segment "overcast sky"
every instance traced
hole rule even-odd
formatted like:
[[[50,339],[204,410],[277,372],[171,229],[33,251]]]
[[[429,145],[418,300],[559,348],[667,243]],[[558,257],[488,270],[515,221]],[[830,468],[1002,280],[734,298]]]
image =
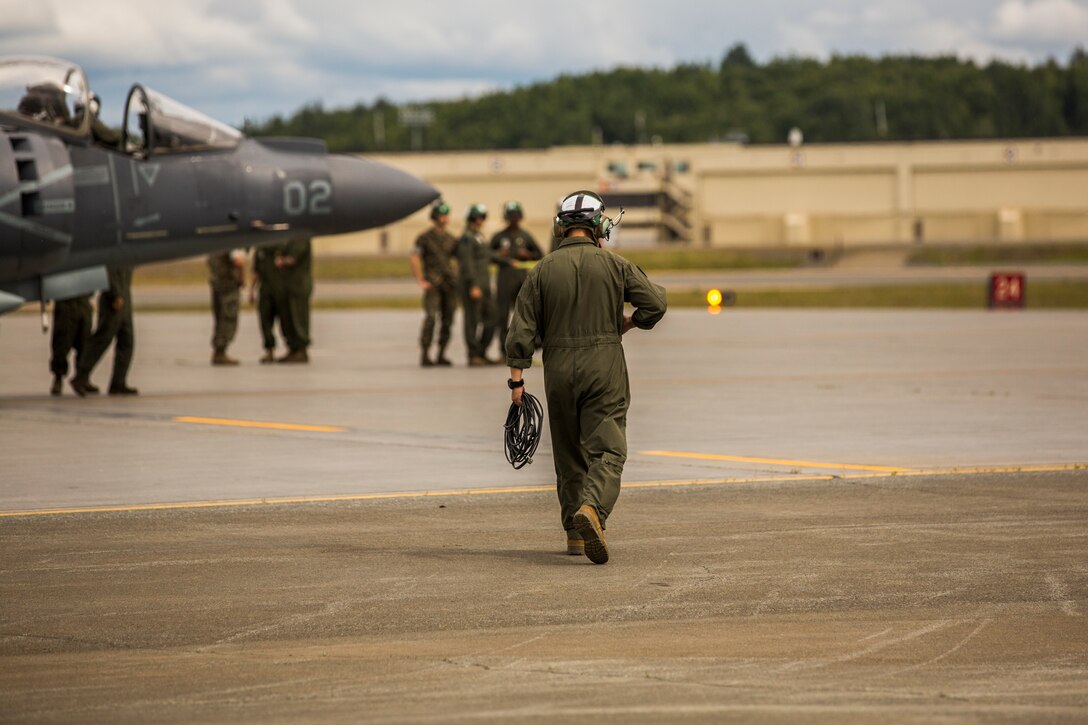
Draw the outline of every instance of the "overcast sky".
[[[729,46],[742,41],[758,62],[792,54],[824,59],[833,54],[953,54],[985,63],[994,57],[1020,63],[1038,63],[1052,56],[1064,65],[1078,44],[1088,45],[1088,0],[751,0],[744,2],[622,0],[523,2],[476,0],[369,0],[0,0],[0,55],[31,54],[59,56],[82,65],[92,87],[103,97],[105,121],[119,125],[124,94],[137,81],[230,124],[292,113],[305,103],[320,101],[328,108],[372,102],[381,95],[397,102],[454,98],[551,79],[558,75],[620,66],[669,67],[680,62],[717,63]]]

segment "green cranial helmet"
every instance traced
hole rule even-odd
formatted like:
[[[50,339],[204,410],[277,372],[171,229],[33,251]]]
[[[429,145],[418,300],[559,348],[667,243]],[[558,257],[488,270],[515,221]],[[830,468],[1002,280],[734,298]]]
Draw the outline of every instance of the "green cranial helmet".
[[[516,218],[520,220],[524,215],[522,205],[517,201],[508,201],[504,206],[504,219],[508,221]]]
[[[487,207],[482,203],[473,203],[468,209],[466,216],[466,220],[470,222],[482,219],[486,219],[487,215]]]
[[[555,236],[562,237],[572,228],[582,228],[588,230],[597,240],[605,235],[604,222],[608,218],[604,216],[605,206],[602,198],[592,191],[582,190],[573,193],[565,197],[560,203],[554,222]]]
[[[441,216],[449,215],[451,210],[449,205],[441,199],[437,199],[431,206],[430,218],[433,220],[437,220]]]

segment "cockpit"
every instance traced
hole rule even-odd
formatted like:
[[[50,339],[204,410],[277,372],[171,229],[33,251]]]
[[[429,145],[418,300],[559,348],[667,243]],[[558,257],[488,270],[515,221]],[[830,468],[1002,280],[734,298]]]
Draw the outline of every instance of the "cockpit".
[[[147,87],[137,84],[130,91],[125,105],[124,124],[119,133],[99,120],[97,97],[90,92],[84,73],[79,66],[60,59],[41,57],[0,58],[0,122],[13,122],[20,126],[46,127],[68,137],[84,139],[115,148],[139,158],[146,158],[157,155],[195,152],[234,148],[243,137],[240,132]]]
[[[89,93],[84,74],[77,66],[53,58],[0,58],[0,113],[3,117],[32,122],[53,128],[67,134],[84,135],[89,131]]]

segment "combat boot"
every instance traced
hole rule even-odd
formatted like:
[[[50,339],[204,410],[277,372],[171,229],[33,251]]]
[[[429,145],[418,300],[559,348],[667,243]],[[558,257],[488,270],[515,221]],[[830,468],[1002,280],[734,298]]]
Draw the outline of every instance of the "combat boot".
[[[88,378],[83,375],[78,374],[70,380],[70,385],[74,391],[81,397],[97,392],[97,388],[91,385]]]
[[[487,366],[491,363],[484,357],[480,356],[474,356],[469,358],[469,363],[468,363],[470,367],[482,367]]]
[[[278,363],[295,364],[303,364],[308,363],[308,354],[305,348],[301,348],[296,350],[292,350],[282,357],[277,360]]]
[[[235,366],[239,365],[239,360],[229,357],[226,353],[225,348],[216,348],[211,359],[211,364],[219,366]]]
[[[53,396],[60,396],[62,393],[62,387],[63,381],[61,376],[55,374],[50,390],[50,394]]]
[[[138,390],[134,388],[130,387],[127,384],[124,383],[120,384],[111,384],[111,385],[108,391],[109,395],[114,396],[133,396],[138,395]]]
[[[440,366],[452,366],[452,362],[446,357],[445,351],[445,347],[439,348],[437,357],[434,364]]]
[[[420,363],[421,367],[431,367],[435,365],[435,364],[428,355],[428,351],[425,347],[422,351]]]
[[[583,537],[586,556],[595,564],[603,564],[607,562],[609,557],[607,546],[597,511],[592,505],[582,505],[573,517],[573,523],[576,529]]]

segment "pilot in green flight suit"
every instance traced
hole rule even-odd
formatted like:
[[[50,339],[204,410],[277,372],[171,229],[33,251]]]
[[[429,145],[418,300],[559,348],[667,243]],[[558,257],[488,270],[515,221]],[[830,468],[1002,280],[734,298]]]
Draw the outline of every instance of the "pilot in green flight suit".
[[[291,239],[285,244],[283,253],[275,262],[283,278],[283,302],[284,312],[281,316],[281,326],[290,352],[277,360],[281,363],[308,363],[308,350],[311,343],[310,332],[310,303],[313,291],[312,256],[312,243],[309,237]]]
[[[264,352],[260,362],[266,364],[275,362],[276,337],[274,331],[275,321],[280,319],[281,333],[284,328],[283,317],[286,313],[285,304],[284,281],[275,263],[275,259],[283,254],[284,244],[278,243],[258,246],[255,251],[253,267],[254,285],[256,289],[258,314]],[[251,287],[250,300],[252,304],[254,292]]]
[[[491,291],[490,270],[491,255],[489,246],[482,232],[482,227],[488,214],[485,205],[477,203],[470,207],[466,216],[467,226],[459,242],[457,253],[460,271],[462,305],[464,318],[464,335],[469,366],[482,366],[492,364],[502,364],[500,360],[491,361],[485,354],[494,336],[496,325],[494,302]]]
[[[593,192],[581,191],[564,198],[555,220],[555,237],[561,237],[559,247],[531,269],[517,299],[507,339],[507,360],[511,372],[512,401],[520,405],[523,387],[515,387],[522,378],[522,370],[531,366],[535,339],[539,333],[543,342],[544,382],[562,522],[568,538],[568,554],[582,553],[578,542],[583,539],[585,554],[597,565],[608,561],[608,550],[602,529],[618,498],[621,476],[627,453],[626,420],[631,391],[620,337],[633,327],[649,330],[665,315],[667,305],[665,289],[649,281],[641,269],[619,256],[601,248],[613,223],[604,214],[604,202]],[[632,315],[624,316],[625,301],[635,307]]]
[[[71,350],[76,350],[75,368],[77,368],[87,348],[92,331],[94,314],[90,294],[68,299],[55,301],[54,305],[50,368],[54,375],[54,379],[50,393],[58,397],[62,392],[62,381],[69,371],[68,355]],[[88,385],[87,391],[91,392],[92,386]]]
[[[509,201],[504,207],[504,218],[507,222],[507,226],[493,236],[491,242],[492,260],[497,266],[497,279],[496,302],[498,322],[498,335],[500,351],[504,351],[509,322],[510,312],[527,275],[527,269],[521,265],[539,260],[544,254],[530,233],[521,227],[521,222],[524,216],[522,205],[516,201]]]
[[[90,374],[111,344],[115,342],[113,368],[109,390],[109,395],[136,395],[138,391],[127,384],[127,375],[134,353],[134,330],[131,293],[132,267],[107,267],[109,286],[108,290],[101,292],[98,299],[98,316],[96,329],[88,342],[86,350],[79,360],[75,376],[70,381],[71,387],[82,397],[89,393],[95,393],[99,390],[90,382]]]

